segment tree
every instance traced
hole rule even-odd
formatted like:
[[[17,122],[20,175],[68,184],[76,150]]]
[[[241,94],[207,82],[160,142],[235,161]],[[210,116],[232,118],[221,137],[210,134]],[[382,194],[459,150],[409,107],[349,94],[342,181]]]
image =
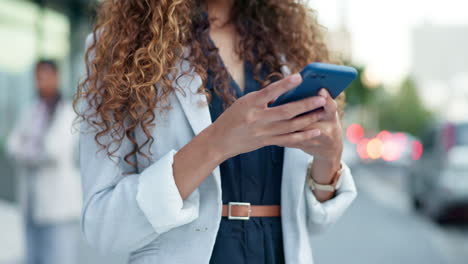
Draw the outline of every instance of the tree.
[[[414,82],[411,78],[406,78],[402,83],[399,91],[396,96],[391,96],[387,94],[386,96],[379,96],[376,107],[380,128],[386,130],[401,131],[409,133],[416,136],[421,136],[424,131],[432,120],[434,115],[427,109],[423,105],[418,94],[416,86]]]
[[[356,79],[347,87],[346,92],[346,103],[348,107],[351,107],[359,105],[364,105],[368,104],[372,97],[373,89],[367,86],[362,80],[362,75],[366,68],[359,66],[353,66],[358,70],[358,75]]]

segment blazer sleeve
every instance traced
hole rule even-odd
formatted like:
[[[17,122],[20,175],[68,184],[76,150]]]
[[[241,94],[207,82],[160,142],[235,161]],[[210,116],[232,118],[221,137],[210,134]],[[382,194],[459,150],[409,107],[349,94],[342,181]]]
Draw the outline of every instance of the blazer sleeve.
[[[126,253],[131,252],[147,244],[155,239],[161,234],[174,228],[190,222],[198,217],[199,207],[199,191],[197,189],[183,201],[174,180],[172,166],[176,150],[171,150],[151,165],[139,173],[124,175],[126,166],[122,166],[123,160],[110,160],[104,151],[99,151],[92,134],[80,134],[80,160],[84,197],[84,207],[82,211],[82,230],[89,244],[104,252],[115,252]]]
[[[331,199],[324,202],[319,202],[310,187],[306,182],[304,191],[307,209],[307,218],[309,230],[313,233],[320,233],[326,230],[338,220],[348,208],[357,196],[357,190],[349,167],[343,161],[343,169],[341,186],[336,191],[336,195]]]
[[[125,138],[113,159],[109,158],[105,150],[101,150],[95,139],[95,134],[87,122],[82,122],[80,126],[79,145],[80,160],[84,205],[82,212],[81,227],[87,242],[102,252],[110,252],[129,253],[146,245],[162,234],[174,228],[188,223],[199,217],[199,189],[195,189],[187,198],[183,200],[175,183],[172,168],[174,156],[178,151],[173,149],[161,156],[149,166],[137,173],[127,174],[132,168],[122,158],[132,147],[129,140]],[[81,111],[87,107],[86,103],[81,102]],[[89,36],[86,44],[89,44]],[[103,138],[104,141],[109,139]]]

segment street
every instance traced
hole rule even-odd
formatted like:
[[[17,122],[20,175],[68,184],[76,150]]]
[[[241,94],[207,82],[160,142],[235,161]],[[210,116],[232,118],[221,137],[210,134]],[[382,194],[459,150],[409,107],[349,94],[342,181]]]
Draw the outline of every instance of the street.
[[[425,217],[415,213],[411,209],[403,188],[403,175],[394,169],[380,166],[363,166],[352,169],[359,190],[359,194],[352,206],[339,221],[327,232],[318,236],[313,242],[315,259],[317,264],[333,264],[337,263],[362,264],[414,264],[418,263],[431,264],[458,264],[467,263],[468,257],[468,228],[457,226],[442,227],[432,222]],[[0,206],[2,218],[0,228],[0,245],[4,245],[0,251],[0,264],[17,264],[22,263],[20,259],[21,251],[21,233],[18,215],[14,215],[14,207],[10,205]],[[80,258],[79,263],[95,264],[111,263],[116,264],[125,262],[125,256],[100,257],[82,241]]]
[[[392,168],[368,166],[353,169],[353,173],[359,192],[358,196],[350,208],[334,227],[314,240],[314,252],[316,263],[321,264],[335,263],[366,264],[392,264],[396,263],[403,264],[417,263],[432,264],[455,264],[468,263],[468,228],[456,226],[450,227],[442,227],[432,222],[425,217],[415,213],[409,206],[409,201],[403,189],[402,173]]]

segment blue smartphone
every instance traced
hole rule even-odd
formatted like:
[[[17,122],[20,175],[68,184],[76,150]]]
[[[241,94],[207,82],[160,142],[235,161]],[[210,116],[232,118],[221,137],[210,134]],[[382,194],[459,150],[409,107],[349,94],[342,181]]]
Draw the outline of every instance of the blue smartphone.
[[[330,64],[322,63],[310,63],[300,73],[302,77],[303,81],[299,86],[281,95],[272,103],[268,106],[273,107],[300,100],[313,96],[316,96],[321,88],[326,88],[332,97],[335,98],[345,90],[357,76],[357,70],[353,67]]]

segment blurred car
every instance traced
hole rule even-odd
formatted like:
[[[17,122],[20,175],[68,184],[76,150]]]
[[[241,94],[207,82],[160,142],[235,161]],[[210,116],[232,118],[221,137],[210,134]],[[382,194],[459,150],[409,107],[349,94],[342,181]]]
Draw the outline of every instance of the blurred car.
[[[408,185],[410,195],[414,208],[421,211],[440,223],[456,220],[468,221],[468,122],[466,123],[446,123],[435,126],[429,130],[423,140],[424,153],[419,161],[415,161],[409,169]]]

